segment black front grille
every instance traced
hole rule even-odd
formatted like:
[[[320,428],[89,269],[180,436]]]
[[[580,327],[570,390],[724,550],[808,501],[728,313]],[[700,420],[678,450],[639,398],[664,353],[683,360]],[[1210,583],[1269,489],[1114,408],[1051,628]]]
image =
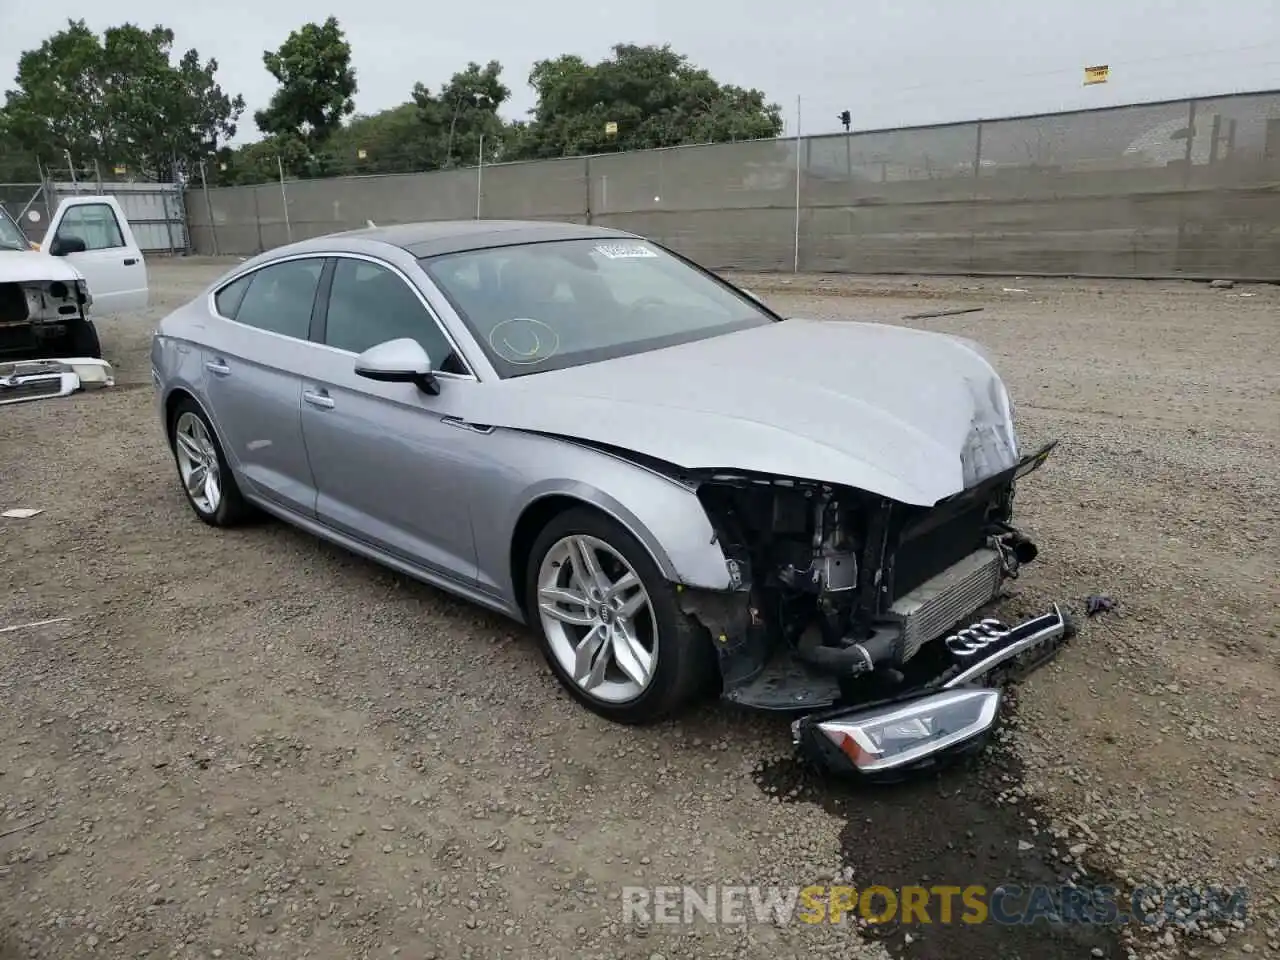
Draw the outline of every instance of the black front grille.
[[[30,356],[34,354],[38,345],[33,329],[30,325],[17,325],[13,326],[0,326],[0,354],[16,354],[24,356]]]
[[[58,396],[61,391],[61,377],[53,376],[7,385],[0,385],[0,401],[52,396]]]
[[[953,515],[942,518],[926,513],[913,527],[906,530],[894,556],[891,602],[909,592],[985,545],[989,501],[982,499],[975,503],[967,504]]]

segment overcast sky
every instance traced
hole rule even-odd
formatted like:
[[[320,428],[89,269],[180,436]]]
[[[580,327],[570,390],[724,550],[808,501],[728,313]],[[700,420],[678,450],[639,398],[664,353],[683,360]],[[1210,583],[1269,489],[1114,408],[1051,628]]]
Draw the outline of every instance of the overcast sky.
[[[237,140],[257,137],[251,112],[269,99],[274,82],[260,62],[262,50],[276,47],[301,23],[337,15],[353,48],[359,86],[357,110],[368,113],[405,101],[416,80],[435,88],[469,60],[499,59],[514,96],[505,113],[521,117],[534,103],[526,78],[534,61],[570,51],[596,61],[616,42],[669,43],[722,81],[761,88],[785,109],[788,135],[794,133],[797,95],[802,99],[802,132],[828,132],[839,127],[837,113],[848,108],[856,129],[1000,116],[1251,89],[1280,89],[1280,4],[1274,0],[891,0],[702,0],[650,0],[638,3],[532,0],[331,0],[327,6],[308,0],[215,0],[211,2],[48,0],[40,4],[0,0],[0,76],[10,89],[19,56],[72,18],[83,18],[97,31],[126,19],[147,27],[161,22],[174,30],[179,51],[192,47],[218,60],[223,89],[244,94],[248,105]],[[1103,86],[1082,86],[1083,66],[1109,63],[1112,80]]]

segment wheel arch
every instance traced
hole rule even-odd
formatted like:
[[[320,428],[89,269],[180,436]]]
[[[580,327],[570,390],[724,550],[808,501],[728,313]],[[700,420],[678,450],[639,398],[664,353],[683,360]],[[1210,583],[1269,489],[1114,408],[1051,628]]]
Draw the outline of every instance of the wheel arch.
[[[509,556],[509,572],[517,607],[528,617],[524,574],[537,536],[553,518],[568,510],[582,508],[593,510],[615,521],[641,544],[663,576],[672,582],[714,589],[728,589],[730,584],[727,564],[700,503],[691,492],[658,478],[653,478],[665,486],[673,498],[669,503],[652,497],[638,510],[633,510],[598,488],[580,482],[564,481],[546,481],[526,499],[512,528]]]
[[[189,400],[202,413],[212,429],[228,465],[235,471],[239,471],[239,464],[225,440],[217,420],[207,405],[190,388],[179,384],[169,388],[163,398],[163,425],[166,441],[172,446],[176,409],[183,400]]]

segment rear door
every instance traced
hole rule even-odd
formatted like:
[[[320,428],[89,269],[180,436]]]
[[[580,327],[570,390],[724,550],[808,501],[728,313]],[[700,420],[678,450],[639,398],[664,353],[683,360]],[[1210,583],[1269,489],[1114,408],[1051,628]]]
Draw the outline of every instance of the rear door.
[[[139,312],[147,308],[149,301],[148,277],[146,264],[133,232],[117,200],[107,196],[78,196],[64,199],[55,213],[41,247],[46,254],[65,257],[84,277],[93,300],[89,313],[94,317],[112,316]],[[66,241],[83,241],[84,250],[64,253]]]
[[[227,284],[213,294],[213,317],[205,334],[203,351],[204,393],[227,456],[232,459],[251,492],[303,517],[314,517],[315,487],[303,439],[300,415],[302,378],[316,347],[307,341],[325,261],[321,255],[280,261],[258,269]]]

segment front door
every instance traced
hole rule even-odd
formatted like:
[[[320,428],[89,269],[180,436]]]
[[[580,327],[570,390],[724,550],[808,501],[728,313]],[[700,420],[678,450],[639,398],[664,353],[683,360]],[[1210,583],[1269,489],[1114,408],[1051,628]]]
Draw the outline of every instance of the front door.
[[[463,391],[477,387],[419,294],[395,268],[371,260],[340,256],[336,261],[327,308],[320,312],[314,358],[303,381],[302,412],[303,433],[317,487],[316,517],[339,531],[425,569],[471,586],[476,580],[476,558],[467,481],[484,436],[445,421]],[[355,357],[371,346],[407,336],[421,343],[439,373],[442,389],[438,395],[430,396],[411,384],[378,383],[355,375]]]
[[[64,200],[50,225],[42,252],[57,253],[60,244],[69,240],[82,242],[84,249],[61,254],[84,278],[93,302],[89,312],[92,317],[113,316],[140,312],[148,307],[149,289],[146,263],[131,228],[117,204],[104,197],[83,197]]]

